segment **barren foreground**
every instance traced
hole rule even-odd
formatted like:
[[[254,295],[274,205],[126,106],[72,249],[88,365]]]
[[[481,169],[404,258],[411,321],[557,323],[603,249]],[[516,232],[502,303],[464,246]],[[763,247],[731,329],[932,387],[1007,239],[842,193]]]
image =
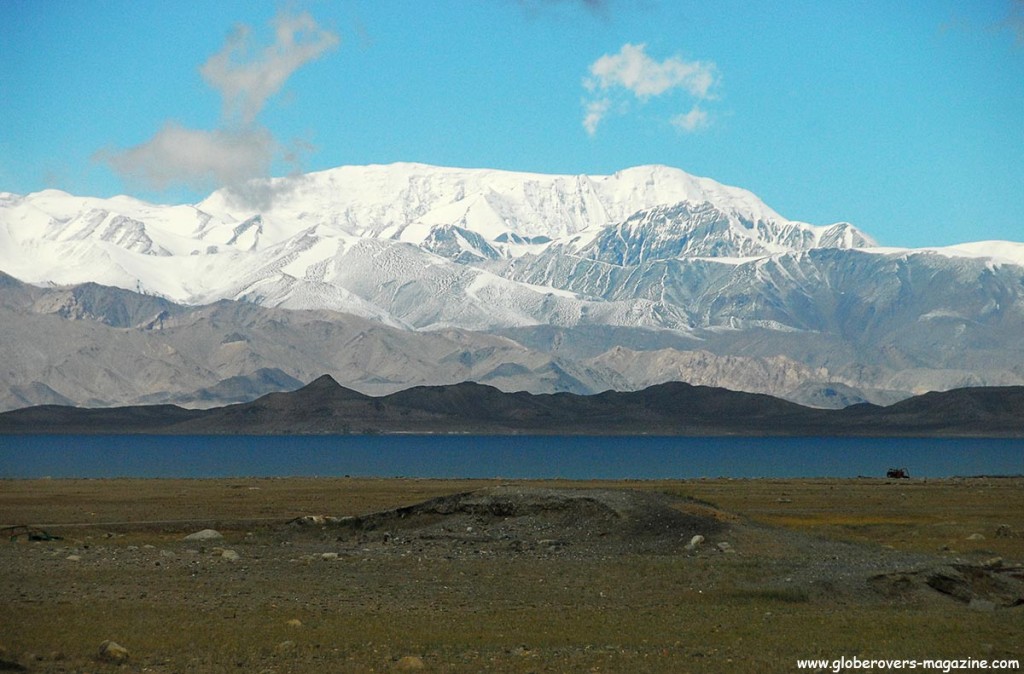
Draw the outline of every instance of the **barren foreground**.
[[[890,480],[712,480],[596,483],[411,480],[241,478],[230,480],[56,480],[0,482],[0,525],[32,525],[7,531],[0,549],[0,670],[52,672],[212,672],[443,671],[796,672],[798,658],[975,658],[989,661],[1024,658],[1024,479]],[[183,540],[186,535],[214,528],[223,538]],[[109,639],[128,650],[99,656],[100,644]]]

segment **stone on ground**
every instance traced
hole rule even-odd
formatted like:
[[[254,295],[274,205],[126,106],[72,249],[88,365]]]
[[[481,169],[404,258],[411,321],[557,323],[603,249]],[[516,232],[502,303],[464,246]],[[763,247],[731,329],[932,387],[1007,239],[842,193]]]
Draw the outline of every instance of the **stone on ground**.
[[[106,640],[100,644],[97,656],[102,661],[114,663],[121,663],[126,662],[129,658],[129,652],[126,648],[111,640]]]
[[[414,671],[423,670],[425,667],[424,661],[419,656],[407,655],[399,659],[395,664],[395,668],[400,671]]]
[[[223,539],[223,535],[219,532],[213,529],[204,529],[185,536],[183,540],[190,541],[202,541],[219,540]]]

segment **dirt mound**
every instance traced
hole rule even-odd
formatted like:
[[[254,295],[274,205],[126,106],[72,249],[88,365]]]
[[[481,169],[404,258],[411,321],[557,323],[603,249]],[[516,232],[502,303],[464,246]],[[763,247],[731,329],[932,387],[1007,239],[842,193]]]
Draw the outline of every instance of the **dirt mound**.
[[[434,498],[411,506],[332,521],[342,541],[354,536],[374,540],[492,544],[511,550],[548,549],[563,547],[601,547],[607,551],[638,552],[669,552],[683,547],[695,535],[716,534],[727,526],[724,520],[712,509],[690,501],[661,494],[626,490],[529,488],[500,486],[482,490]]]

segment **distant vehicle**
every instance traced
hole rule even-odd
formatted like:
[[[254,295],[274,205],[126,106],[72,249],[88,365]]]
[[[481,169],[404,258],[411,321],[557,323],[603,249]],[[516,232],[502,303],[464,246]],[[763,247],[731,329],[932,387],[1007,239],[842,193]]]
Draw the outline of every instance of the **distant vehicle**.
[[[889,478],[906,479],[910,478],[909,471],[905,468],[890,468],[887,470],[886,477]]]

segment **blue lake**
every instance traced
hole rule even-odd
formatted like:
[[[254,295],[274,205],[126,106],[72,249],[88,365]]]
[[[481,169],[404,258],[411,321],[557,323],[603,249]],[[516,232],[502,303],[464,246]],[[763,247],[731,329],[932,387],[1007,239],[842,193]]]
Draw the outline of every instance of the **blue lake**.
[[[0,478],[32,478],[315,476],[567,478],[574,479],[648,479],[714,477],[833,477],[884,476],[888,467],[907,467],[913,477],[1024,474],[1024,439],[821,438],[472,436],[272,436],[0,435]]]

